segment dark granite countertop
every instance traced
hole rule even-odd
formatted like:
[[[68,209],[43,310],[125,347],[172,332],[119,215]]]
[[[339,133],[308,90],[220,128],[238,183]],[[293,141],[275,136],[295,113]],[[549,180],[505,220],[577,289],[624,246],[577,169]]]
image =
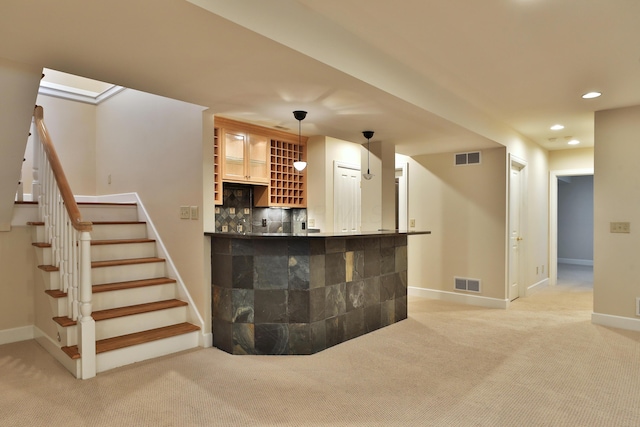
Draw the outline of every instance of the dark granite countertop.
[[[255,239],[256,238],[295,238],[299,237],[320,238],[353,238],[370,237],[393,236],[404,235],[408,236],[417,235],[431,234],[431,231],[417,231],[395,230],[382,230],[378,231],[348,232],[316,232],[284,233],[264,233],[260,232],[240,233],[227,233],[205,232],[204,235],[225,238]]]

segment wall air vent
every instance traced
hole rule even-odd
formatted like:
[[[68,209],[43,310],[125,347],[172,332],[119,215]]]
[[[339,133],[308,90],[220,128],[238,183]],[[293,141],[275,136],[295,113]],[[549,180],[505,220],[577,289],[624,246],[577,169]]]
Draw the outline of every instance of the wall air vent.
[[[454,277],[454,286],[455,290],[463,291],[481,293],[481,281],[478,279]]]
[[[480,150],[475,152],[459,153],[454,154],[454,163],[456,166],[469,165],[475,165],[481,163],[481,154]]]

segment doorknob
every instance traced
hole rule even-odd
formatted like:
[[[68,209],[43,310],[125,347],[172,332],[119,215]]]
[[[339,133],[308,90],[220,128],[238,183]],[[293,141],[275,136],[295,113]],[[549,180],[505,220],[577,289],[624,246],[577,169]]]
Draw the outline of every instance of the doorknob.
[[[517,239],[517,241],[521,241],[524,239],[521,237],[517,237],[516,241]]]

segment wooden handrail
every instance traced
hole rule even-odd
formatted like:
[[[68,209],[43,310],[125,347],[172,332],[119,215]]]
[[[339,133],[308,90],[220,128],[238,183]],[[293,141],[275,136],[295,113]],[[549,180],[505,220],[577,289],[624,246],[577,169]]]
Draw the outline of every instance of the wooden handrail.
[[[34,110],[35,125],[38,132],[45,152],[49,161],[53,173],[57,182],[59,190],[72,225],[78,231],[92,231],[92,223],[82,220],[80,211],[74,197],[65,174],[46,127],[44,123],[42,106],[36,106]]]

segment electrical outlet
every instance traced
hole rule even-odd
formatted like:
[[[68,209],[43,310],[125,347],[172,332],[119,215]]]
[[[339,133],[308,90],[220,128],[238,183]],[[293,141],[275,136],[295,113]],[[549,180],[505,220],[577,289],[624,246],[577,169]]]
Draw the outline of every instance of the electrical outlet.
[[[191,206],[190,209],[190,214],[191,220],[197,220],[199,216],[199,211],[198,206]]]
[[[244,208],[243,212],[244,212],[245,215],[249,215],[250,213],[250,209],[248,208]]]
[[[309,227],[315,227],[315,219],[309,219],[308,222]]]
[[[410,219],[410,226],[411,228],[415,228],[416,224],[416,220],[414,219]]]
[[[630,223],[628,222],[611,222],[610,225],[610,232],[613,233],[630,233]]]
[[[243,226],[241,225],[237,225],[237,231],[239,232],[243,232]]]
[[[228,232],[228,227],[227,225],[223,225],[222,228],[222,232]]]
[[[215,207],[215,214],[220,214],[220,209],[219,207]]]
[[[536,266],[536,275],[540,274],[539,273],[539,268],[540,267]]]
[[[180,219],[189,219],[190,217],[190,207],[188,206],[180,206]]]
[[[267,219],[265,218],[263,218],[261,222],[262,227],[267,227]]]
[[[543,265],[542,264],[541,269],[542,274],[544,274],[545,270],[545,266]]]

